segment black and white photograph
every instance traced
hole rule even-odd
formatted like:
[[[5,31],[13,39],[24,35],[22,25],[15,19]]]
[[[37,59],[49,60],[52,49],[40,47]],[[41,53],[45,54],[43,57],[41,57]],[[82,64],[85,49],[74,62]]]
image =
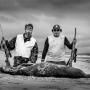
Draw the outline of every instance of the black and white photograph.
[[[90,90],[90,0],[0,0],[0,90]]]

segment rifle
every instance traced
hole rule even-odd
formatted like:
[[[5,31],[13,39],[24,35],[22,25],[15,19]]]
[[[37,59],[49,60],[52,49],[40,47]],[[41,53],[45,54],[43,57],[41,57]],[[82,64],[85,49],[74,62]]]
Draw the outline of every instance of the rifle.
[[[76,40],[76,29],[75,27],[75,32],[73,40],[73,41],[72,45],[73,44],[72,46],[71,55],[68,62],[67,61],[67,66],[70,65],[68,66],[72,67],[72,63],[73,61],[76,62],[77,50],[75,47],[76,43],[75,44],[74,40]]]
[[[4,49],[5,54],[6,58],[5,63],[6,61],[6,66],[10,66],[9,57],[13,57],[12,56],[9,49],[7,47],[6,43],[8,43],[8,41],[6,41],[4,37],[3,32],[1,25],[0,23],[0,29],[2,34],[1,47],[2,48]]]

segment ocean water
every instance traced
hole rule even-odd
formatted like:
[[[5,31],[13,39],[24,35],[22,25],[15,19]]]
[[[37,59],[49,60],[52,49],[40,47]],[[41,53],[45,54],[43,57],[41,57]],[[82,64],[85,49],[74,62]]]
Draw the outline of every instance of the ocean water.
[[[77,60],[75,64],[73,61],[72,65],[73,67],[78,68],[84,71],[85,73],[90,74],[90,55],[86,55],[82,54],[84,55],[81,54],[79,55],[77,55]],[[40,52],[38,58],[37,62],[40,62],[41,60],[41,56],[42,52]],[[68,53],[66,56],[67,61],[68,59],[69,61],[70,56]],[[50,57],[49,55],[48,57]],[[58,57],[57,56],[57,58],[58,58]]]
[[[85,73],[90,74],[90,55],[77,55],[77,60],[75,64],[74,61],[72,65],[74,66],[72,67],[78,68],[84,71]],[[0,51],[0,66],[4,66],[5,64],[5,55],[3,51]],[[37,63],[41,62],[41,56],[42,52],[39,52],[38,59],[37,58]],[[69,59],[70,55],[66,55],[66,58]],[[13,62],[12,58],[14,57],[11,58],[10,60],[12,64]],[[15,56],[14,55],[14,52],[12,52],[12,56]],[[58,57],[57,56],[57,58],[58,58]]]

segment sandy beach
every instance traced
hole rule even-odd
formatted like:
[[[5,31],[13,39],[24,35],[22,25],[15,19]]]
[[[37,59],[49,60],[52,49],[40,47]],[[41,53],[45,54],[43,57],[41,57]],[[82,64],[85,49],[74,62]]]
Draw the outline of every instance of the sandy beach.
[[[0,90],[90,90],[90,78],[84,78],[76,79],[66,78],[62,78],[46,77],[38,77],[28,76],[12,75],[0,73]],[[84,62],[83,58],[81,62],[79,59],[75,65],[74,63],[74,67],[77,67],[83,70],[84,72],[89,73],[90,73],[90,67],[89,65],[90,63]],[[4,60],[5,58],[3,52],[1,52],[0,55],[0,66],[5,65]]]
[[[30,77],[22,76],[15,76],[4,74],[0,74],[0,90],[90,90],[90,79],[86,78],[88,79],[83,78],[79,79],[75,79],[63,78],[59,78],[47,77],[41,78],[43,77],[34,77],[28,76]]]

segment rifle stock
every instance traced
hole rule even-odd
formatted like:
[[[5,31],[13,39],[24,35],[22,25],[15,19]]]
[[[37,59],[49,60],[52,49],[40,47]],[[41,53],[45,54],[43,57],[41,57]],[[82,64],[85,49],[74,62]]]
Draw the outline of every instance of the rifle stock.
[[[72,67],[72,63],[73,61],[76,62],[77,50],[75,47],[76,43],[73,41],[76,40],[76,29],[75,27],[75,32],[73,40],[72,50],[71,51],[71,55],[68,62],[67,61],[67,66],[68,66]]]

